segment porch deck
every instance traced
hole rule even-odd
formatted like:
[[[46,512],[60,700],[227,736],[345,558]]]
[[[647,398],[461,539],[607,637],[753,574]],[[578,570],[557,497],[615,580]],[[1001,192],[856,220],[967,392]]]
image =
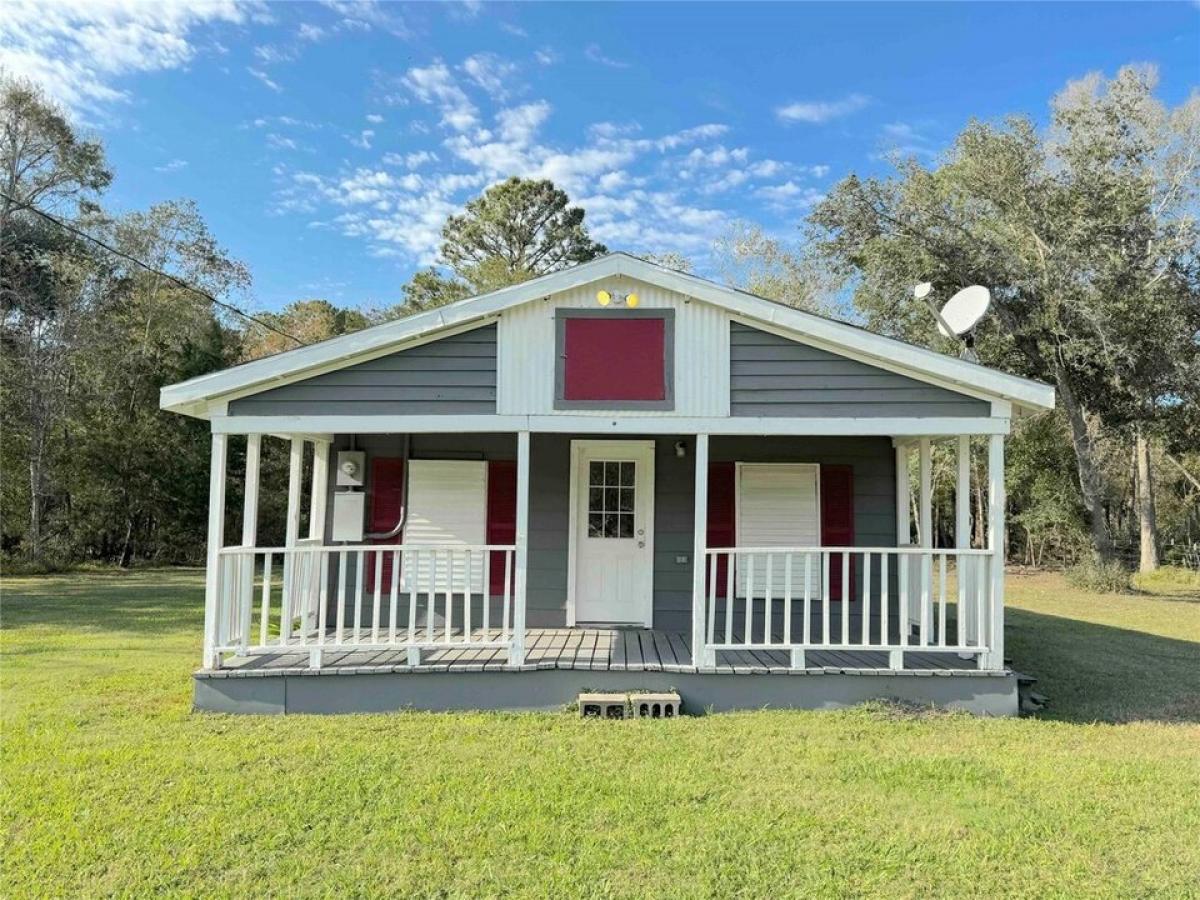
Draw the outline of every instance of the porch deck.
[[[314,645],[311,636],[303,646],[293,637],[288,646],[277,651],[227,659],[219,670],[200,669],[198,678],[227,678],[293,675],[482,672],[525,672],[545,670],[568,670],[742,675],[769,674],[941,676],[982,675],[975,656],[964,660],[955,653],[913,649],[905,652],[903,670],[890,670],[887,650],[807,650],[804,669],[791,669],[788,650],[718,650],[716,667],[694,666],[688,636],[683,632],[636,628],[532,628],[527,631],[525,664],[510,666],[506,649],[471,647],[425,650],[419,667],[408,666],[406,647],[364,650],[338,649],[329,633],[320,670],[309,669],[308,656]],[[498,632],[474,629],[471,636],[478,642],[498,638]],[[407,640],[407,632],[399,628],[396,641],[401,644]]]

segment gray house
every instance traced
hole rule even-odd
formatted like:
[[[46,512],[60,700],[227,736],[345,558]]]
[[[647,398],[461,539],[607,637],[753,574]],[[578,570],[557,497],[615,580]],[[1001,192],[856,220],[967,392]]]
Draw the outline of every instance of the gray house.
[[[692,710],[766,706],[823,707],[883,696],[947,704],[988,713],[1016,712],[1016,682],[1004,663],[1003,444],[1014,417],[1054,406],[1052,388],[877,335],[621,254],[614,254],[524,284],[163,388],[161,407],[211,422],[212,456],[203,665],[195,677],[197,707],[246,711],[346,711],[415,708],[546,708],[572,701],[581,689],[673,689]],[[283,547],[257,544],[260,449],[265,438],[291,442],[287,527]],[[951,440],[958,452],[956,546],[931,546],[931,443]],[[987,442],[988,546],[970,546],[970,441]],[[247,442],[241,536],[226,534],[226,470],[230,439]],[[908,474],[916,452],[915,504]]]

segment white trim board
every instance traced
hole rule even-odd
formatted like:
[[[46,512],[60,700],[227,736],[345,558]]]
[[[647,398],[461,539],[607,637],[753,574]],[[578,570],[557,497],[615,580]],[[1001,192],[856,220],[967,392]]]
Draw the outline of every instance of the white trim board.
[[[349,365],[372,354],[378,355],[402,349],[405,341],[445,334],[449,329],[481,324],[511,307],[607,278],[623,275],[725,308],[732,316],[741,316],[757,327],[765,325],[784,329],[803,342],[820,342],[832,352],[861,354],[864,361],[888,361],[906,374],[943,379],[960,390],[977,389],[989,399],[1007,400],[1022,408],[1053,409],[1055,392],[1050,386],[930,351],[850,325],[787,307],[745,292],[681,273],[622,253],[614,253],[569,269],[420,314],[164,387],[159,395],[161,408],[208,418],[207,403],[247,389],[264,389],[289,379]]]
[[[214,434],[280,434],[321,432],[335,434],[476,433],[507,433],[525,431],[540,433],[582,433],[604,435],[687,434],[742,435],[935,437],[961,435],[1009,434],[1009,418],[968,417],[895,418],[891,417],[841,418],[677,417],[614,417],[610,415],[549,415],[545,416],[497,415],[435,415],[389,416],[333,415],[327,416],[214,416],[210,422]]]

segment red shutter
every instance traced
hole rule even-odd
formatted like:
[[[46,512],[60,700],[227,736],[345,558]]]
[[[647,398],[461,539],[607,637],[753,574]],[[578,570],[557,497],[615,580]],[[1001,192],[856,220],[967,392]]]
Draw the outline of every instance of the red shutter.
[[[708,480],[707,538],[706,546],[711,548],[732,547],[736,545],[735,494],[735,464],[731,462],[718,462],[709,464]],[[727,584],[728,556],[718,556],[716,596],[725,597]]]
[[[371,461],[369,487],[370,497],[367,532],[386,532],[392,530],[399,520],[405,500],[404,496],[404,460],[399,458],[372,457]],[[386,593],[390,588],[392,560],[390,555],[384,557],[382,576],[382,591]],[[375,554],[371,554],[368,563],[365,590],[373,590],[374,580],[374,562]],[[398,544],[402,542],[402,533],[389,539],[372,541],[373,543]]]
[[[512,461],[490,461],[487,467],[486,539],[488,544],[515,545],[516,531],[516,463]],[[494,551],[491,555],[489,575],[489,590],[492,596],[502,596],[504,592],[505,554]]]
[[[855,542],[854,513],[853,468],[847,465],[822,465],[821,470],[821,542],[823,546],[853,546]],[[830,597],[837,600],[843,599],[842,571],[842,555],[830,555]],[[854,596],[854,574],[852,562],[849,590],[847,600]]]

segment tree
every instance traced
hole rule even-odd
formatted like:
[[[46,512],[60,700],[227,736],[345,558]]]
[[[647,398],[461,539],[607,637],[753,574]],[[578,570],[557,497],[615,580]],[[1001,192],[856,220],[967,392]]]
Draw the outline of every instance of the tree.
[[[742,222],[735,224],[717,246],[722,276],[728,282],[756,295],[807,311],[822,312],[826,308],[822,296],[823,277],[821,269],[812,258],[769,235],[760,226]]]
[[[362,329],[373,323],[367,315],[357,310],[339,308],[324,300],[311,299],[296,301],[287,305],[280,313],[259,313],[255,317],[273,326],[279,331],[272,331],[254,323],[248,323],[242,333],[241,360],[247,361],[295,348],[298,344],[284,335],[288,335],[307,345]]]
[[[71,364],[89,305],[96,300],[86,261],[89,250],[29,213],[40,206],[62,206],[68,201],[83,202],[111,181],[99,143],[79,140],[62,110],[33,85],[0,75],[0,292],[6,377],[3,410],[7,432],[13,426],[25,444],[28,467],[28,553],[37,560],[42,554],[52,433],[63,415]]]
[[[31,82],[10,78],[0,71],[0,248],[5,244],[11,217],[16,212],[33,208],[54,208],[69,200],[83,201],[107,187],[113,177],[106,166],[103,149],[99,142],[81,140],[71,126],[63,109],[49,99],[43,90]]]
[[[846,178],[812,213],[809,220],[815,253],[853,289],[854,301],[872,326],[946,350],[954,346],[935,335],[932,318],[907,288],[919,280],[950,287],[979,282],[993,288],[993,316],[982,328],[979,350],[985,361],[1054,383],[1069,424],[1081,494],[1096,551],[1105,558],[1113,554],[1095,442],[1097,428],[1147,429],[1196,389],[1187,383],[1196,371],[1196,333],[1200,325],[1195,208],[1200,167],[1200,98],[1196,95],[1171,112],[1154,98],[1154,72],[1129,66],[1108,82],[1095,75],[1071,84],[1054,100],[1050,133],[1042,135],[1027,117],[1012,117],[1000,125],[971,121],[939,165],[927,170],[913,160],[899,161],[897,176],[881,179]]]
[[[568,195],[548,180],[530,180],[512,177],[487,189],[483,194],[468,203],[462,215],[450,216],[442,230],[441,261],[449,267],[454,276],[447,278],[431,268],[418,273],[404,288],[406,300],[419,309],[431,308],[474,294],[483,293],[514,284],[594,258],[607,252],[604,246],[592,240],[584,224],[585,210],[570,205]]]

